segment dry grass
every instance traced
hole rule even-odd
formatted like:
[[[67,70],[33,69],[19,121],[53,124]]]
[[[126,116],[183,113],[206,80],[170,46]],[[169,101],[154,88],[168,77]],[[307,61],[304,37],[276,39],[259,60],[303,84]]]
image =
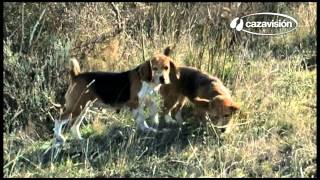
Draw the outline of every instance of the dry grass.
[[[4,161],[3,172],[5,177],[316,177],[316,71],[304,71],[300,65],[302,60],[308,58],[315,52],[316,46],[315,33],[316,3],[241,3],[238,8],[236,3],[205,3],[201,4],[177,3],[117,3],[113,4],[79,3],[72,5],[64,3],[58,4],[27,3],[23,6],[16,3],[6,3],[5,14],[4,65]],[[72,55],[77,57],[83,70],[121,71],[133,68],[156,52],[160,52],[169,44],[176,44],[172,57],[178,64],[192,66],[219,77],[232,92],[232,95],[241,106],[241,112],[233,117],[227,132],[221,133],[209,123],[201,126],[193,121],[191,114],[192,105],[187,106],[183,111],[186,123],[182,128],[170,127],[165,132],[156,134],[145,134],[137,131],[133,120],[127,111],[116,114],[114,110],[91,108],[80,130],[86,139],[80,142],[71,138],[67,132],[68,141],[62,149],[52,148],[53,119],[59,116],[60,109],[57,104],[64,104],[63,96],[67,87],[68,76],[67,72],[68,60]],[[300,27],[290,34],[277,37],[237,36],[225,25],[239,12],[247,8],[254,12],[267,9],[271,11],[281,11],[293,16],[298,20]],[[22,35],[20,25],[23,18],[26,31]],[[26,29],[36,29],[32,39]],[[46,9],[43,19],[39,20],[42,10]],[[123,27],[122,33],[117,33],[117,27]],[[20,17],[24,8],[24,18]]]
[[[95,177],[99,176],[114,177],[310,177],[315,176],[316,142],[316,111],[311,105],[315,106],[316,89],[315,91],[316,73],[297,70],[297,63],[292,63],[293,70],[288,68],[288,64],[270,60],[269,62],[261,61],[255,63],[255,68],[250,71],[251,67],[244,69],[245,75],[234,91],[234,97],[242,104],[242,113],[234,117],[230,125],[231,129],[228,133],[217,135],[210,125],[206,127],[198,127],[191,124],[184,127],[180,133],[178,129],[173,129],[167,133],[154,135],[137,134],[133,121],[128,114],[116,114],[110,110],[101,111],[95,110],[87,115],[93,122],[82,127],[82,132],[88,139],[81,143],[71,139],[54,160],[48,159],[49,154],[46,150],[52,151],[51,146],[51,141],[28,141],[29,137],[10,136],[5,134],[4,150],[5,154],[5,174],[9,177]],[[279,68],[270,73],[270,70],[275,67]]]

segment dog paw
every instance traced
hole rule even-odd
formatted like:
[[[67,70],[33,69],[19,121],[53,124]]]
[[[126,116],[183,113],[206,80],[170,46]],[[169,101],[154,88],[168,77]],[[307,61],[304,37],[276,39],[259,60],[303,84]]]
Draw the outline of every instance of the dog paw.
[[[55,146],[62,146],[65,142],[65,138],[61,136],[59,136],[55,138]]]
[[[157,129],[150,127],[142,127],[138,129],[143,133],[156,133],[159,131]]]
[[[150,127],[146,130],[149,132],[153,133],[157,133],[159,131],[157,129]]]

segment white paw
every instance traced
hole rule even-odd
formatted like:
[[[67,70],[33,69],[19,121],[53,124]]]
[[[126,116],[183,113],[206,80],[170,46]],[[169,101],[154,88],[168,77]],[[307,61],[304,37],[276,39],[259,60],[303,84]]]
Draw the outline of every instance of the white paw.
[[[152,115],[150,118],[150,119],[154,125],[155,126],[157,127],[159,124],[159,117],[157,113],[156,115]]]
[[[145,133],[152,132],[157,132],[157,130],[151,127],[150,127],[144,122],[143,124],[139,125],[139,129],[143,132],[147,132]]]
[[[74,137],[79,140],[83,140],[83,138],[82,138],[80,133],[78,129],[76,128],[71,128],[71,130],[70,130],[73,137]]]
[[[145,129],[144,128],[144,132],[148,132],[147,133],[151,132],[152,133],[156,133],[157,131],[157,129],[150,127]]]
[[[65,138],[62,136],[56,136],[55,141],[55,145],[58,146],[63,145],[65,142]]]
[[[82,138],[81,136],[76,138],[81,141],[82,140],[84,140],[84,138]]]
[[[165,120],[168,122],[175,122],[177,121],[170,116],[172,115],[167,115],[169,114],[165,115]]]

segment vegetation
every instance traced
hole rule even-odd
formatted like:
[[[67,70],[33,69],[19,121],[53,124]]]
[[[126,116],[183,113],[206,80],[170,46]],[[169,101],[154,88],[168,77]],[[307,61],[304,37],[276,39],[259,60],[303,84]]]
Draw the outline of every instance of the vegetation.
[[[147,3],[132,3],[4,3],[4,31],[3,43],[4,69],[3,113],[4,140],[3,149],[4,161],[3,172],[5,177],[316,177],[316,72],[306,70],[301,67],[301,61],[314,56],[316,48],[316,3]],[[79,60],[82,71],[124,71],[135,67],[150,57],[156,52],[162,52],[168,44],[175,44],[173,59],[180,65],[192,66],[219,77],[232,92],[232,96],[241,106],[241,111],[232,118],[227,132],[221,133],[209,123],[205,125],[197,124],[191,114],[192,103],[183,109],[183,116],[187,123],[182,128],[170,127],[165,132],[156,134],[144,134],[136,130],[134,121],[128,112],[124,111],[118,114],[112,109],[91,108],[80,130],[86,139],[80,142],[69,137],[63,149],[52,148],[54,119],[58,118],[63,106],[69,78],[68,70],[70,57],[75,57]],[[275,36],[258,36],[236,31],[228,27],[233,18],[256,12],[277,12],[294,17],[299,23],[296,30],[287,34]]]

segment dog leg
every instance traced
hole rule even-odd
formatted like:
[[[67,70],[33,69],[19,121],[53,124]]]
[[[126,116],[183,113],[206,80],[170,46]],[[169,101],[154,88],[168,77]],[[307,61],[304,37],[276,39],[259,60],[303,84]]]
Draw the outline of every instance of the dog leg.
[[[63,144],[65,141],[65,139],[61,133],[63,125],[67,123],[68,122],[67,118],[66,120],[55,120],[55,126],[53,130],[54,130],[54,134],[56,142],[55,143],[56,145]]]
[[[142,103],[148,107],[150,107],[150,117],[149,117],[154,124],[156,128],[158,127],[159,123],[158,107],[156,102],[152,99],[152,97],[148,95],[144,99],[144,103]]]
[[[84,116],[83,116],[79,118],[81,119],[77,121],[76,122],[73,126],[72,126],[70,130],[73,137],[78,138],[76,139],[81,140],[83,139],[80,132],[80,127],[81,123],[84,118]]]
[[[139,106],[137,109],[133,109],[132,112],[134,118],[139,129],[144,132],[151,131],[155,132],[157,131],[153,128],[148,126],[148,125],[145,121],[144,113],[142,109]]]
[[[152,97],[156,96],[159,92],[161,85],[158,85],[154,87],[152,91],[150,96],[147,97],[150,97],[151,105],[151,118],[153,121],[156,127],[157,128],[158,128],[159,122],[159,116],[158,112],[159,110],[157,102],[155,101],[154,100]]]
[[[88,111],[89,107],[93,105],[93,103],[97,100],[95,99],[96,100],[92,101],[91,100],[87,102],[85,106],[83,111],[81,112],[80,116],[77,117],[76,121],[72,126],[70,130],[72,135],[79,140],[82,140],[83,139],[80,132],[80,126],[84,118]]]
[[[183,123],[182,115],[181,110],[180,110],[176,113],[175,118],[180,125]]]
[[[183,108],[185,104],[187,99],[185,98],[187,97],[181,96],[178,99],[178,103],[177,103],[172,111],[175,113],[175,119],[176,119],[178,124],[181,125],[183,124],[182,112],[182,108]]]
[[[142,81],[142,86],[139,92],[138,91],[138,96],[140,100],[143,100],[147,94],[149,94],[151,92],[152,88],[149,84],[144,81]]]
[[[171,112],[168,113],[164,116],[166,117],[164,117],[167,122],[175,122],[176,120],[171,117]]]
[[[156,127],[157,128],[158,128],[159,122],[158,107],[156,103],[157,102],[152,101],[151,108],[151,119],[155,125]]]
[[[157,109],[155,102],[152,101],[148,96],[152,94],[154,88],[147,83],[143,81],[142,84],[142,86],[139,92],[138,93],[138,100],[140,103],[140,104],[137,109],[133,109],[132,113],[137,123],[139,129],[143,131],[157,131],[153,128],[148,126],[145,120],[143,108],[146,104],[150,104],[153,106],[151,111],[152,117],[153,115],[155,116],[151,118],[155,121],[158,121],[154,119],[158,118],[157,117]]]

